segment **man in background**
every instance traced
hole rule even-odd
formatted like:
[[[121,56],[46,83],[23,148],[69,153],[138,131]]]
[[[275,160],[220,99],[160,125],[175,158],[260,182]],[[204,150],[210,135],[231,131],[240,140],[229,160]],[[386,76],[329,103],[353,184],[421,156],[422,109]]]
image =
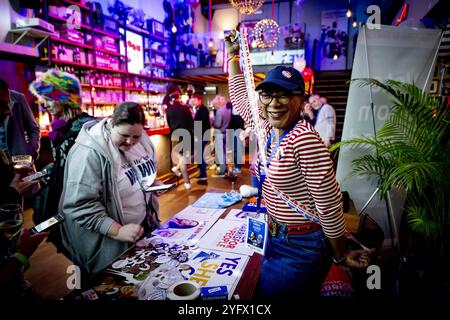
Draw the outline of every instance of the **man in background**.
[[[172,154],[175,150],[178,162],[171,170],[177,177],[183,175],[186,190],[191,190],[191,185],[189,177],[187,164],[192,163],[194,127],[194,121],[189,107],[181,102],[181,91],[178,86],[173,85],[168,93],[170,101],[168,105],[166,113],[167,115],[167,119],[171,134],[172,148]]]
[[[202,141],[201,156],[201,163],[198,163],[199,172],[199,176],[197,178],[198,182],[203,184],[207,183],[206,161],[204,153],[204,150],[209,141],[205,135],[205,133],[210,132],[209,110],[207,108],[203,103],[203,97],[200,95],[194,95],[191,99],[191,104],[195,110],[194,121],[196,125],[201,125],[201,136],[199,137],[196,136],[196,139]]]
[[[38,156],[40,141],[40,129],[26,100],[24,95],[13,90],[9,90],[9,87],[6,81],[0,79],[0,147],[5,153],[10,160],[12,155],[31,155],[35,161]]]
[[[324,143],[327,148],[331,146],[334,142],[335,138],[336,122],[336,114],[334,109],[331,105],[327,104],[326,98],[321,97],[318,95],[314,95],[310,97],[309,102],[314,110],[317,111],[314,127],[319,134]]]

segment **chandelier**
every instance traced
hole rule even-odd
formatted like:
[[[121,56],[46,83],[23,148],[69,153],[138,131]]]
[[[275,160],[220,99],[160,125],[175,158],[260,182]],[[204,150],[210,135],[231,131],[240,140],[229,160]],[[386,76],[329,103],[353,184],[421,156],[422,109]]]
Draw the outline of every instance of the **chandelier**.
[[[253,33],[256,43],[259,48],[270,48],[275,46],[278,40],[280,29],[276,21],[272,19],[262,19],[254,26]]]
[[[245,14],[249,15],[257,10],[263,5],[265,1],[263,0],[229,0],[234,8],[236,8],[241,14]]]

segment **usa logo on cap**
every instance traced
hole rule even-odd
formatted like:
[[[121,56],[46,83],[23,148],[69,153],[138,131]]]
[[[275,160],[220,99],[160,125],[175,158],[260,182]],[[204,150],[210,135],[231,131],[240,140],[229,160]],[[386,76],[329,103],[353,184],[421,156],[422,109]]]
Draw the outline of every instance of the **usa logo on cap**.
[[[292,75],[289,71],[285,70],[284,70],[281,72],[282,74],[285,78],[291,78],[292,76]]]

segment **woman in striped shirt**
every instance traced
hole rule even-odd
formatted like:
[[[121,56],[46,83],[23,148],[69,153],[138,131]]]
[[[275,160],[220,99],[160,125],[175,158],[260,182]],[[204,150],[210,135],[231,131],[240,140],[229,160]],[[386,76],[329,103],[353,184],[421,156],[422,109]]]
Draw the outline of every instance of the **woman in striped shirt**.
[[[269,239],[262,266],[260,282],[263,298],[281,299],[319,296],[321,285],[330,267],[332,259],[335,263],[351,267],[363,268],[369,265],[369,252],[361,251],[345,252],[345,229],[340,190],[333,171],[333,163],[330,158],[329,152],[312,126],[300,117],[304,102],[304,82],[300,72],[290,67],[279,66],[267,73],[265,80],[255,88],[259,93],[259,105],[262,134],[267,142],[265,147],[267,162],[266,171],[260,163],[258,174],[268,212]],[[239,65],[239,46],[234,31],[224,38],[229,56],[229,88],[231,101],[243,119],[248,123],[252,123],[250,107],[244,78]]]

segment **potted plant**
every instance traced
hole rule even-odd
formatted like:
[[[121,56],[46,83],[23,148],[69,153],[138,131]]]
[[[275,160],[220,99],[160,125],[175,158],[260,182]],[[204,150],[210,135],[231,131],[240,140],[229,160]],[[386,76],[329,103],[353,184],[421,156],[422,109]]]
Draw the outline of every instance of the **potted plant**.
[[[438,264],[448,265],[450,250],[449,232],[450,226],[450,112],[447,99],[430,95],[413,84],[390,80],[384,83],[373,79],[354,79],[362,86],[376,86],[388,93],[393,97],[392,113],[374,137],[363,137],[339,142],[331,147],[331,152],[344,145],[365,149],[364,155],[354,160],[352,174],[374,175],[378,177],[381,198],[386,196],[391,187],[395,187],[405,191],[406,197],[403,216],[406,223],[417,239],[423,240],[424,248],[435,258]]]

